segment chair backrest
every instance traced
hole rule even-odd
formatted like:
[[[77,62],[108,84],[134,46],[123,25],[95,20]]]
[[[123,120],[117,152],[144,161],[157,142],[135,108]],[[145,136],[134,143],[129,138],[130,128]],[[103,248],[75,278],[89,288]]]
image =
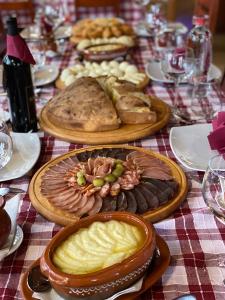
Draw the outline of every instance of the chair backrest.
[[[93,8],[100,7],[112,7],[116,16],[119,16],[120,14],[120,0],[73,0],[75,1],[76,19],[79,19],[79,8],[84,7],[88,8],[91,7],[95,7]]]
[[[195,5],[194,14],[200,15],[207,14],[209,15],[209,27],[211,31],[211,32],[215,32],[218,16],[218,15],[220,0],[195,0]]]
[[[30,17],[32,21],[33,21],[35,13],[34,6],[32,0],[23,0],[25,1],[20,1],[4,2],[0,2],[0,12],[5,11],[11,11],[16,12],[22,10],[28,11]]]

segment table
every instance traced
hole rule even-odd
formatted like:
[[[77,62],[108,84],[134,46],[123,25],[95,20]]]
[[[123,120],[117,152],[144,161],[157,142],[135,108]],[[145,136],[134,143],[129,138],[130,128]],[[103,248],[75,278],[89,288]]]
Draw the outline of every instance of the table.
[[[199,300],[225,299],[225,287],[223,282],[225,278],[225,226],[217,221],[204,203],[201,193],[201,185],[193,179],[202,179],[204,173],[196,172],[191,172],[191,179],[189,179],[190,188],[186,201],[169,218],[155,224],[156,231],[168,244],[171,254],[171,264],[160,280],[140,298],[144,300],[157,299],[171,299],[185,293],[194,293]],[[30,264],[40,256],[49,240],[59,231],[60,227],[48,221],[38,214],[32,206],[27,193],[21,202],[18,218],[18,222],[24,233],[24,241],[18,250],[0,263],[0,298],[5,300],[22,299],[19,289],[19,279],[22,272],[26,271]],[[64,142],[39,131],[41,142],[41,153],[38,161],[30,173],[20,178],[6,182],[0,185],[18,187],[26,190],[33,174],[45,163],[56,156],[66,153],[71,150],[87,146]],[[134,141],[128,144],[150,149],[165,155],[176,161],[169,144],[169,130],[174,125],[171,121],[167,126],[154,135],[141,140]],[[142,71],[146,63],[149,59],[151,51],[151,43],[142,37],[139,41],[139,47],[134,51],[133,60]],[[172,105],[174,98],[174,88],[169,85],[160,85],[152,82],[147,88],[147,92],[155,95]],[[55,58],[48,62],[56,64],[62,69],[69,65],[73,64],[76,54],[70,45],[66,43],[63,56]],[[55,92],[54,85],[44,86],[37,100],[37,108],[40,109]],[[180,91],[180,102],[190,106],[190,99],[187,95],[187,86],[183,85]],[[7,108],[7,99],[0,97],[0,107]]]

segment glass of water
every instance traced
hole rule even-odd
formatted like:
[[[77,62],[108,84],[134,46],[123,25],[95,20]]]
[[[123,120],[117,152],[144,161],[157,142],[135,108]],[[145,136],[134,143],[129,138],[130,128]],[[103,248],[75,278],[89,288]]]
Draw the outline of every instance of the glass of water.
[[[210,159],[208,166],[203,179],[202,189],[202,193],[204,200],[206,204],[211,210],[218,219],[224,223],[225,223],[225,154],[221,154],[215,156]]]
[[[10,160],[12,156],[13,150],[13,145],[11,136],[10,136],[8,128],[5,122],[0,120],[0,169],[2,169]]]

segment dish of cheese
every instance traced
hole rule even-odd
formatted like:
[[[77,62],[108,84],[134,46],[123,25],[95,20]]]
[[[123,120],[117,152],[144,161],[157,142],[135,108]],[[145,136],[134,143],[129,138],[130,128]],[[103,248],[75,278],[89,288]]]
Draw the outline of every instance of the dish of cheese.
[[[143,234],[138,227],[129,224],[124,222],[113,220],[105,222],[94,222],[87,228],[83,228],[70,236],[57,248],[53,254],[53,262],[62,272],[75,275],[92,273],[121,262],[136,252],[142,247],[144,240]]]
[[[67,87],[72,83],[78,78],[83,77],[89,76],[94,78],[102,76],[114,76],[121,80],[125,80],[138,85],[145,80],[146,76],[144,73],[138,71],[135,65],[129,63],[125,61],[120,63],[116,61],[104,61],[100,63],[93,62],[89,62],[85,61],[84,64],[77,64],[73,66],[67,68],[63,70],[61,74],[60,79]]]

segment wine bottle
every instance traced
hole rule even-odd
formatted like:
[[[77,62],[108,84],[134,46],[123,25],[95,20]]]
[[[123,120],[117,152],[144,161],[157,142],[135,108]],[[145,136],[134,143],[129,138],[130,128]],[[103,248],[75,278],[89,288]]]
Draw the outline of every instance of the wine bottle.
[[[7,22],[7,49],[6,54],[3,59],[3,86],[6,91],[9,100],[10,118],[12,125],[12,130],[16,132],[22,132],[37,131],[37,121],[35,103],[35,99],[32,78],[30,65],[35,63],[33,58],[26,43],[18,33],[17,22],[16,18],[10,17]]]

